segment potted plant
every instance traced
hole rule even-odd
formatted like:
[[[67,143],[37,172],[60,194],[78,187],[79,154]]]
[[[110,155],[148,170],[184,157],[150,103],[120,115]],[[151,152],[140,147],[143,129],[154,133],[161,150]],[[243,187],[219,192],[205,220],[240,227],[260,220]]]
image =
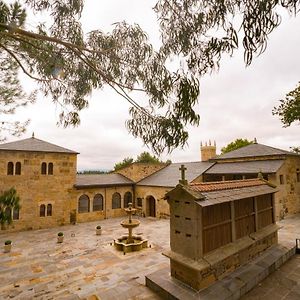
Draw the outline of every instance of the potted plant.
[[[4,252],[7,253],[11,251],[12,241],[10,240],[6,240],[4,243]]]
[[[102,226],[98,225],[96,227],[96,235],[101,235],[102,231],[101,227]]]
[[[62,243],[63,242],[64,236],[63,232],[59,232],[57,235],[57,243]]]

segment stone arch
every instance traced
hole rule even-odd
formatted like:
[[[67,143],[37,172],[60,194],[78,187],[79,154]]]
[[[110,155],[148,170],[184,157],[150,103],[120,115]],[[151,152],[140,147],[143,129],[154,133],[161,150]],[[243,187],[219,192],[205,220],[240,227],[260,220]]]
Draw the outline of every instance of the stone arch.
[[[129,207],[129,203],[132,203],[133,205],[133,197],[131,192],[129,191],[127,191],[124,195],[124,208],[128,208]]]
[[[97,194],[94,196],[93,203],[93,211],[102,211],[103,209],[103,198],[102,194]]]
[[[84,194],[80,196],[78,202],[78,213],[85,213],[90,211],[90,201],[89,197],[85,194]]]
[[[151,195],[150,195],[146,197],[146,216],[156,217],[156,199]]]
[[[121,208],[121,197],[120,193],[116,192],[112,195],[112,209],[117,209]]]

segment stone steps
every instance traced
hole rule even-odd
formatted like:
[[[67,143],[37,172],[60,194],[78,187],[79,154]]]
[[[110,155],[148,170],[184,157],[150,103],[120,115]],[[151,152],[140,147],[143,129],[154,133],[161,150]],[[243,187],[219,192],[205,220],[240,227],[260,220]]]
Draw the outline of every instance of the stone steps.
[[[198,291],[194,290],[188,286],[170,276],[170,268],[161,269],[147,276],[146,277],[146,286],[148,287],[165,299],[170,299],[187,300],[191,299],[212,300],[225,300],[238,299],[252,289],[260,282],[277,269],[296,253],[296,246],[290,243],[291,244],[284,243],[273,246],[252,261],[245,265],[240,267],[230,274],[205,289]]]

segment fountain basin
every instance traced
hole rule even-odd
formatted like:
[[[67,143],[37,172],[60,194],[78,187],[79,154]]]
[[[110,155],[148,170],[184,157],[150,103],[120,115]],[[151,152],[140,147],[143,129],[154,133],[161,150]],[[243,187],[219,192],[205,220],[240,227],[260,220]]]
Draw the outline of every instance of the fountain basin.
[[[125,235],[121,237],[114,241],[114,245],[117,250],[122,251],[125,253],[130,252],[139,251],[143,249],[148,247],[148,240],[144,239],[143,240],[141,236],[132,236],[129,242],[129,236]]]
[[[134,228],[138,226],[139,226],[140,222],[140,221],[136,219],[132,219],[131,222],[128,220],[124,220],[121,222],[121,226],[125,228]]]

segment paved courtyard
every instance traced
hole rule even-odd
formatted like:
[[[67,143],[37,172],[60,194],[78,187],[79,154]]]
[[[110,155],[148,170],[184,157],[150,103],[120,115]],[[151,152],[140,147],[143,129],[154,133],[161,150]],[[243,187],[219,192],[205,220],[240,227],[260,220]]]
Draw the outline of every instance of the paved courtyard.
[[[141,225],[135,230],[135,234],[141,234],[148,239],[151,247],[140,252],[123,255],[123,253],[115,251],[111,245],[112,241],[127,232],[119,225],[122,218],[66,226],[42,230],[13,233],[0,233],[0,240],[1,246],[7,238],[13,240],[13,248],[11,253],[7,254],[0,250],[0,299],[89,299],[120,299],[160,299],[144,285],[146,275],[169,265],[169,260],[160,253],[169,247],[169,220],[148,218],[141,218]],[[295,257],[266,279],[242,299],[248,300],[257,299],[300,299],[300,254]],[[280,231],[280,238],[286,243],[294,243],[295,236],[300,234],[300,215],[286,219],[281,224],[285,226]],[[58,231],[63,231],[65,236],[64,243],[56,244],[56,236]],[[102,236],[95,235],[95,228],[98,224],[102,226]]]
[[[141,233],[144,237],[149,239],[151,247],[138,253],[129,253],[125,255],[121,252],[117,252],[110,243],[116,238],[127,232],[120,225],[121,219],[112,219],[94,222],[71,225],[55,228],[7,234],[0,234],[0,242],[2,246],[6,239],[11,239],[13,243],[12,253],[8,254],[0,252],[0,299],[71,299],[83,299],[87,298],[96,299],[93,295],[97,295],[101,299],[160,299],[144,285],[145,275],[168,265],[168,259],[161,254],[164,248],[169,246],[169,220],[157,220],[150,218],[141,218],[141,225],[133,232],[137,234]],[[57,244],[57,231],[63,231],[65,236],[63,244]],[[102,226],[102,236],[95,235],[95,228],[98,224]]]

